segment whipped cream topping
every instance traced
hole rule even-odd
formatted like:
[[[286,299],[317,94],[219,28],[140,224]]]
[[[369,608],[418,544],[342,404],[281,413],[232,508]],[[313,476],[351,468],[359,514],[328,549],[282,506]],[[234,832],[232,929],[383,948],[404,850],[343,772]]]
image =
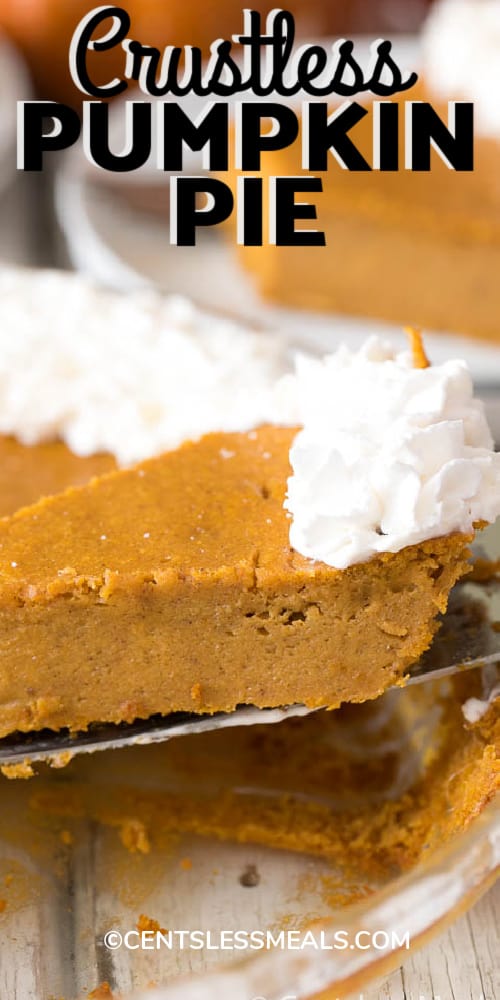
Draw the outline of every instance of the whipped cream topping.
[[[276,407],[274,388],[276,380],[286,368],[284,343],[272,337],[241,327],[228,320],[206,314],[182,298],[165,298],[152,292],[124,295],[99,290],[80,276],[54,271],[26,271],[0,268],[0,434],[13,435],[26,445],[59,437],[79,456],[105,451],[113,454],[121,465],[147,458],[211,431],[236,431],[249,429],[270,420]]]
[[[291,374],[284,344],[277,337],[258,333],[219,317],[213,317],[180,298],[165,298],[152,292],[128,295],[104,292],[78,276],[59,272],[0,269],[0,434],[14,435],[26,445],[59,437],[78,455],[111,452],[123,466],[151,456],[212,431],[246,431],[265,423],[302,426],[293,443],[290,455],[292,470],[285,506],[291,515],[290,542],[298,552],[341,569],[381,552],[395,552],[405,546],[454,531],[471,532],[474,521],[493,521],[500,513],[500,454],[495,454],[481,403],[473,398],[472,381],[463,361],[454,361],[424,369],[414,369],[411,352],[395,354],[390,344],[373,337],[356,353],[344,347],[322,359],[300,354]]]
[[[484,716],[488,710],[500,696],[500,683],[491,691],[488,697],[484,699],[480,699],[473,697],[469,698],[462,706],[462,712],[466,722],[473,725],[480,721]]]
[[[499,0],[441,0],[432,7],[423,31],[423,72],[428,85],[440,96],[448,100],[457,99],[474,101],[475,107],[475,127],[478,134],[500,137],[500,4]]]
[[[482,698],[470,697],[462,706],[462,711],[465,721],[471,725],[473,725],[480,721],[486,714],[488,710],[500,697],[500,667],[493,663],[484,667],[481,672]]]
[[[394,354],[391,345],[374,336],[356,353],[345,347],[322,359],[298,356],[295,374],[284,376],[279,391],[289,397],[289,405],[302,429],[296,436],[290,454],[292,469],[285,506],[293,518],[290,530],[291,545],[300,553],[341,569],[382,552],[396,552],[406,546],[453,532],[470,533],[476,521],[493,522],[500,513],[500,454],[495,454],[482,403],[474,398],[471,377],[463,361],[451,360],[438,366],[414,369],[410,352]]]

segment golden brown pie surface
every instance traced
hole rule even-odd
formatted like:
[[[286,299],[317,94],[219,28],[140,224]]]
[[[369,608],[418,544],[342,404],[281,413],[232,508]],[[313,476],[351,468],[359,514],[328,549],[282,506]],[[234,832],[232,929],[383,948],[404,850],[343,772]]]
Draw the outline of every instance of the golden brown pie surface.
[[[115,466],[114,459],[108,455],[97,455],[86,458],[76,456],[61,442],[47,442],[28,447],[23,445],[14,438],[0,436],[0,517],[13,514],[17,510],[36,501],[42,496],[50,495],[60,492],[70,486],[84,485],[92,477],[112,470]]]
[[[429,644],[453,583],[467,568],[469,537],[458,535],[435,539],[340,571],[297,555],[289,546],[289,519],[283,508],[293,428],[265,427],[245,434],[213,434],[128,470],[109,472],[82,486],[41,500],[0,521],[0,735],[47,726],[80,729],[95,721],[130,720],[159,712],[232,710],[238,703],[273,706],[297,702],[330,706],[372,698],[396,681]],[[66,483],[93,470],[68,455]],[[65,485],[64,446],[57,446],[57,490]],[[33,481],[33,499],[49,486],[46,470],[37,485]]]

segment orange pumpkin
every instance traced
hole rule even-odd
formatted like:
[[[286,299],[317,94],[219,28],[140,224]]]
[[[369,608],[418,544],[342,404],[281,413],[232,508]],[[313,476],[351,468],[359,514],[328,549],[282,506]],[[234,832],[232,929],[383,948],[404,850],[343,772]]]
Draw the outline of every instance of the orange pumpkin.
[[[81,102],[82,96],[73,85],[68,68],[68,49],[74,29],[85,14],[99,5],[97,0],[0,0],[0,28],[4,28],[23,52],[30,67],[39,96],[75,104]],[[168,44],[191,44],[207,47],[213,39],[238,33],[243,23],[242,10],[246,5],[265,13],[277,5],[269,0],[255,0],[247,4],[240,0],[116,0],[116,5],[125,7],[131,18],[131,35],[140,41],[161,48]],[[357,30],[377,31],[409,27],[407,19],[410,8],[414,19],[423,13],[428,0],[399,1],[373,0],[369,5],[363,0],[290,0],[282,5],[295,14],[299,30],[310,35],[345,33]],[[89,65],[96,83],[104,83],[121,72],[124,65],[124,52],[118,49],[89,55]]]

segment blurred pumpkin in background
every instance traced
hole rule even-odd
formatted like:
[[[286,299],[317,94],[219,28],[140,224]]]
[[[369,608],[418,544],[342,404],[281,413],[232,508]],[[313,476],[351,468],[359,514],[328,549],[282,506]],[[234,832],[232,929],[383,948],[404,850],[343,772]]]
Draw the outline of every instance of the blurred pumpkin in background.
[[[73,86],[68,67],[68,49],[75,28],[84,15],[100,4],[95,0],[0,0],[0,25],[18,46],[26,57],[39,97],[79,104],[83,95]],[[248,6],[265,14],[276,5],[270,0],[256,0],[247,4],[237,0],[124,0],[117,0],[116,6],[124,6],[131,18],[131,35],[139,41],[161,48],[168,44],[192,44],[207,48],[212,40],[238,33],[243,23],[242,8]],[[430,0],[290,0],[282,5],[295,14],[299,33],[307,36],[365,31],[415,30],[421,22]],[[93,79],[100,85],[123,72],[125,55],[119,47],[108,52],[89,53],[88,63]],[[104,24],[99,34],[106,33]]]

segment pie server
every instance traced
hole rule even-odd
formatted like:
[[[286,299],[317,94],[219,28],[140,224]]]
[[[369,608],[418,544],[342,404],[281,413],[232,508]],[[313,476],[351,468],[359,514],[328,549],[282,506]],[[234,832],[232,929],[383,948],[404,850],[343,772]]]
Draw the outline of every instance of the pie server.
[[[203,715],[176,713],[166,716],[156,716],[129,724],[95,724],[83,733],[72,734],[67,731],[55,732],[47,730],[26,734],[14,734],[0,740],[0,766],[46,761],[53,766],[63,766],[73,755],[129,746],[165,742],[173,737],[244,725],[274,723],[293,717],[305,715],[315,710],[302,705],[294,705],[276,709],[262,709],[242,705],[232,712]],[[441,626],[430,648],[410,670],[406,680],[407,685],[446,678],[464,669],[485,668],[485,698],[494,686],[500,663],[500,581],[497,577],[485,583],[464,582],[457,585],[451,595],[447,613],[443,616]]]

